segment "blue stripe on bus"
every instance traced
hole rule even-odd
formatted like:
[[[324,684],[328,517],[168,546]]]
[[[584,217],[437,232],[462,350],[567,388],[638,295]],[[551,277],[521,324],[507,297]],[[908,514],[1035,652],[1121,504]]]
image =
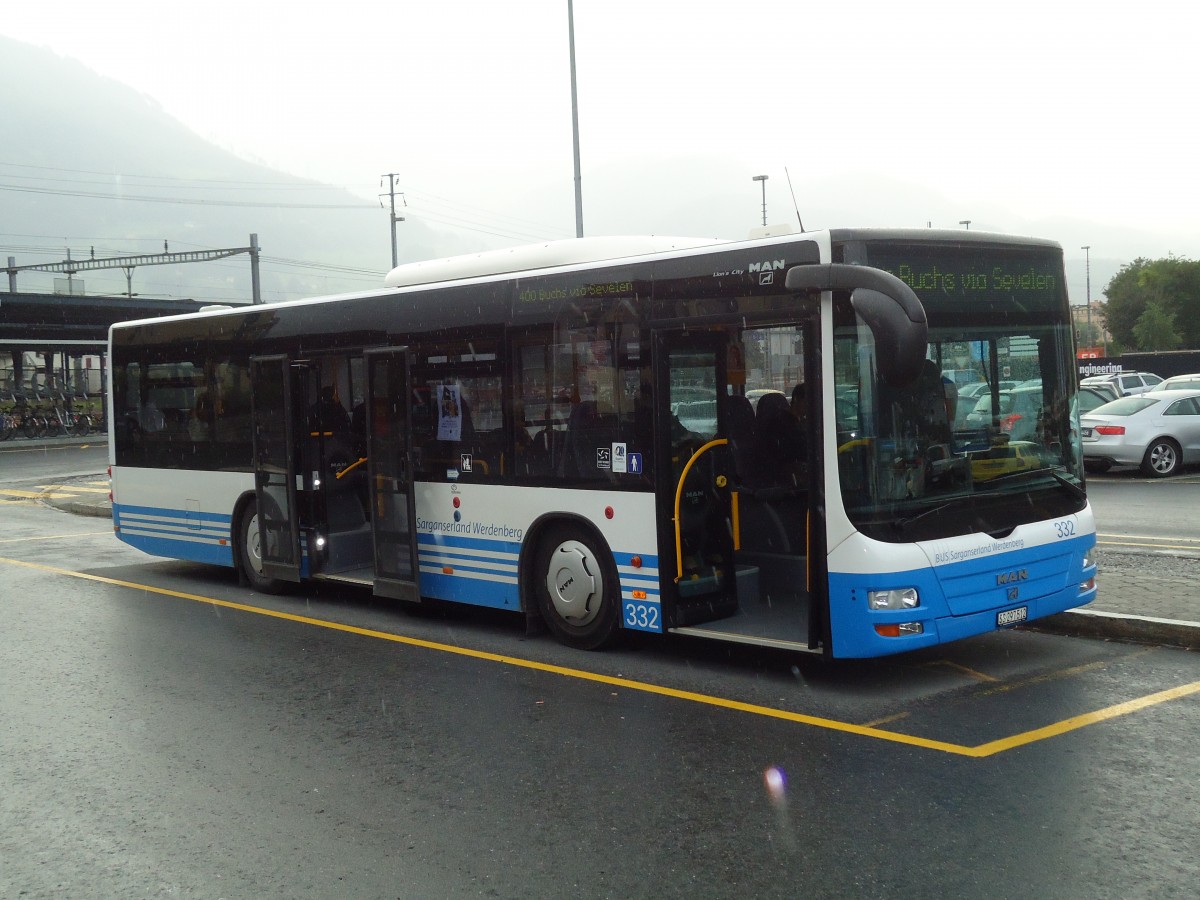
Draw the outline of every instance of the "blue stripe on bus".
[[[520,603],[517,569],[522,543],[423,532],[419,534],[418,554],[421,593],[430,597],[492,608],[519,609]],[[120,540],[151,555],[233,567],[235,563],[230,538],[231,515],[189,512],[185,510],[114,504],[113,517]],[[613,553],[616,564],[625,570],[618,573],[623,607],[631,603],[638,605],[638,617],[622,616],[624,627],[640,630],[662,631],[661,603],[656,554]],[[308,556],[302,535],[302,577],[308,576]],[[638,556],[643,564],[635,569],[631,561]],[[635,590],[646,595],[635,599]]]
[[[176,539],[123,532],[118,533],[122,541],[151,555],[233,567],[234,563],[231,546],[214,543]]]
[[[175,509],[113,504],[113,519],[117,535],[122,541],[151,555],[195,561],[229,567],[234,565],[229,526],[232,516]]]
[[[1088,604],[1096,597],[1096,588],[1080,592],[1081,583],[1095,574],[1095,569],[1082,570],[1082,561],[1095,543],[1094,533],[1049,545],[1041,545],[956,563],[904,572],[869,575],[831,572],[829,576],[831,625],[835,657],[870,657],[921,648],[998,630],[997,613],[1025,606],[1029,621]],[[921,605],[913,609],[889,610],[867,610],[868,590],[916,587]],[[965,580],[976,582],[981,591],[991,595],[991,603],[977,601],[953,615],[945,590],[948,585],[953,590]],[[890,625],[921,622],[924,633],[885,637],[875,632],[875,625]],[[1068,557],[1058,578],[1036,576],[1048,559]],[[1010,584],[998,582],[997,573],[1031,570],[1035,578]],[[1009,590],[1016,592],[1010,600]]]
[[[440,567],[421,565],[420,570],[420,589],[422,595],[444,600],[501,609],[518,609],[520,605],[515,574],[510,582],[499,582],[488,579],[472,578],[457,570],[452,574],[444,574]]]
[[[232,515],[212,512],[204,512],[167,508],[162,508],[121,504],[114,504],[113,509],[115,514],[158,516],[169,518],[183,518],[209,522],[216,524],[223,524],[227,527],[232,523]]]

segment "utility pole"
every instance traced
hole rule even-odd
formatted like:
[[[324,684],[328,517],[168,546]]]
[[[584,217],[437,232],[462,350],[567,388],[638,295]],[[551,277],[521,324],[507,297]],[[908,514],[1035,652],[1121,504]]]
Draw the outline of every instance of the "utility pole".
[[[396,216],[396,181],[399,173],[386,173],[382,177],[388,179],[390,207],[390,220],[392,269],[398,266],[397,234],[396,227],[397,222],[402,222],[405,218]],[[401,202],[406,205],[403,193],[401,193]]]
[[[765,183],[769,176],[764,174],[752,176],[752,181],[760,182],[762,187],[762,223],[765,228],[767,222],[767,218],[765,192]]]
[[[1088,340],[1090,344],[1093,340],[1091,330],[1091,312],[1090,289],[1090,245],[1085,245],[1080,248],[1085,250],[1086,294],[1086,319],[1088,327]]]
[[[580,152],[578,114],[573,16],[573,0],[568,0],[569,50],[573,137],[575,202],[576,214],[576,238],[584,237],[582,211],[582,198]]]

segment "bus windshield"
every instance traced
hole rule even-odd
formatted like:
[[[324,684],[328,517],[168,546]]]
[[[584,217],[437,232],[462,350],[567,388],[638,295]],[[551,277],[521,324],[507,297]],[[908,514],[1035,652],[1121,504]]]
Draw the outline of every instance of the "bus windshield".
[[[871,264],[892,272],[910,284],[919,295],[930,319],[927,357],[922,372],[911,384],[893,385],[881,378],[871,333],[844,297],[835,304],[835,407],[839,480],[845,512],[857,528],[877,539],[895,542],[936,539],[972,532],[1003,533],[1028,520],[1028,509],[1035,504],[1040,518],[1077,512],[1085,505],[1075,394],[1072,339],[1059,260],[1052,255],[976,248],[957,254],[942,248],[935,265],[916,248],[889,246],[865,250]]]

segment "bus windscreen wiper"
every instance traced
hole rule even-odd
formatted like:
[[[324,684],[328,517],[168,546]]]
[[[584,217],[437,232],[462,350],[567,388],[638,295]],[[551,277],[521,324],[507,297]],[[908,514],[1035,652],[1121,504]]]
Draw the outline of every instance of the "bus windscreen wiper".
[[[999,482],[1010,481],[1031,476],[1049,474],[1060,485],[1068,490],[1072,495],[1081,500],[1086,500],[1086,493],[1081,487],[1062,475],[1060,467],[1043,467],[1034,469],[1028,469],[999,476],[988,481],[989,486],[994,485]]]

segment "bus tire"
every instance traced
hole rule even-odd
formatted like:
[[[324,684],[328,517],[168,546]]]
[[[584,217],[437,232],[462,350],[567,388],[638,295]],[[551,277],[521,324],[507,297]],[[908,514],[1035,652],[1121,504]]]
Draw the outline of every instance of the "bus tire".
[[[263,574],[261,550],[261,542],[256,501],[250,500],[243,508],[239,518],[237,541],[239,567],[251,587],[256,591],[274,594],[282,592],[286,586],[286,582]]]
[[[556,638],[565,645],[586,650],[598,649],[612,642],[618,634],[619,582],[611,555],[603,543],[577,524],[567,523],[554,528],[539,544],[534,571],[535,589],[543,619]]]

